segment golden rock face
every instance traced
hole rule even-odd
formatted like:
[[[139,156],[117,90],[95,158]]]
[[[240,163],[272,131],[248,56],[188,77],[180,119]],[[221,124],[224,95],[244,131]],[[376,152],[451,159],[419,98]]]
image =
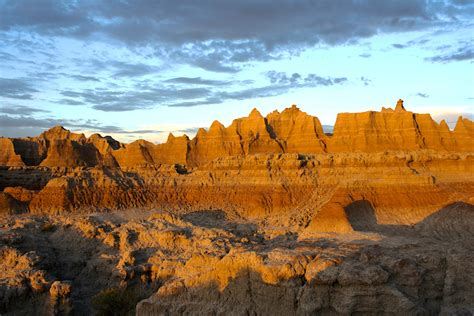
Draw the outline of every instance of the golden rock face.
[[[457,152],[469,152],[473,150],[474,140],[474,123],[467,118],[459,118],[454,131],[450,130],[444,121],[439,124],[434,121],[429,114],[417,114],[407,111],[403,105],[403,101],[399,100],[394,110],[385,108],[380,112],[371,111],[360,113],[339,113],[335,124],[333,136],[326,136],[319,120],[294,106],[281,112],[275,111],[264,117],[255,109],[246,117],[234,120],[227,128],[216,120],[207,131],[202,128],[191,141],[187,136],[174,137],[171,133],[166,143],[157,145],[143,140],[139,140],[129,144],[121,144],[109,137],[105,137],[95,134],[88,138],[81,134],[72,133],[59,126],[53,128],[36,137],[23,139],[0,138],[0,165],[9,166],[38,165],[50,167],[104,166],[128,168],[146,164],[181,164],[195,167],[204,165],[217,158],[223,157],[259,154],[292,153],[309,154],[355,152],[414,151],[422,149]]]
[[[0,138],[0,313],[27,314],[93,314],[106,308],[109,314],[126,311],[140,315],[173,314],[266,314],[279,315],[379,313],[391,311],[397,314],[457,314],[469,309],[474,297],[473,284],[474,186],[474,126],[471,120],[460,118],[452,132],[445,122],[437,123],[427,114],[418,114],[407,111],[400,100],[395,109],[385,108],[380,112],[340,113],[331,136],[325,134],[319,120],[294,106],[281,112],[275,111],[264,117],[256,110],[226,127],[215,121],[208,130],[200,129],[195,138],[169,136],[166,143],[157,145],[142,139],[126,145],[97,134],[87,137],[56,127],[36,137],[17,139]]]
[[[462,193],[471,168],[474,134],[474,125],[470,120],[460,118],[452,132],[445,122],[437,123],[427,114],[417,114],[406,111],[400,99],[395,110],[384,109],[380,112],[342,113],[338,115],[332,136],[326,136],[318,119],[293,106],[281,112],[275,111],[264,117],[255,109],[246,117],[234,120],[227,128],[216,120],[208,130],[201,129],[192,141],[186,136],[175,137],[171,133],[166,143],[157,145],[143,140],[124,145],[111,138],[95,134],[88,138],[81,134],[74,134],[61,127],[54,127],[37,137],[18,139],[0,138],[0,163],[5,166],[0,172],[4,175],[0,182],[0,187],[34,213],[72,211],[79,208],[101,210],[157,206],[195,210],[211,208],[237,212],[245,216],[262,218],[270,214],[281,214],[302,208],[305,200],[311,200],[321,208],[321,195],[330,202],[321,214],[340,217],[337,210],[348,204],[346,196],[369,197],[374,204],[379,195],[387,196],[380,200],[386,203],[392,199],[401,209],[413,203],[411,196],[417,192],[426,204],[439,200],[435,196],[450,196],[440,184],[459,179],[450,185]],[[410,197],[406,200],[383,193],[391,190]],[[313,197],[314,193],[324,187],[332,192]],[[22,198],[21,189],[32,190]],[[316,225],[322,229],[322,222]]]

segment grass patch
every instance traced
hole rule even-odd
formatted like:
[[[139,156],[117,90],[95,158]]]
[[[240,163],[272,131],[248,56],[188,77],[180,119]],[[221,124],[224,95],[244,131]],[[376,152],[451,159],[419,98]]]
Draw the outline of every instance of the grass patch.
[[[111,315],[115,316],[128,315],[135,315],[135,307],[138,302],[140,298],[135,292],[129,289],[116,287],[102,290],[92,298],[92,306],[96,311],[98,316],[107,316]]]

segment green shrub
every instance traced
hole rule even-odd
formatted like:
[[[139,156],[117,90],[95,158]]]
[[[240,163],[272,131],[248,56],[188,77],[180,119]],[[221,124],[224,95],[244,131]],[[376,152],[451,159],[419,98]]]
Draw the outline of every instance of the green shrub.
[[[135,294],[131,290],[122,288],[109,288],[103,290],[93,297],[92,302],[92,307],[96,310],[97,314],[101,316],[117,315],[134,315],[135,307],[139,299],[139,297]]]

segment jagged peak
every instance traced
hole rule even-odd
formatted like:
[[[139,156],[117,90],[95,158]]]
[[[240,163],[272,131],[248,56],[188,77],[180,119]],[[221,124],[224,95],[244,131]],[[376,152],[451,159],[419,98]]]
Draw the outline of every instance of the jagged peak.
[[[185,134],[184,134],[180,136],[175,136],[171,131],[168,135],[168,137],[166,143],[174,142],[176,141],[180,141],[181,139],[188,140],[189,140],[189,137]]]
[[[386,107],[388,108],[382,107],[381,112],[384,113],[392,113],[395,111],[390,107]]]
[[[57,125],[43,132],[43,134],[48,133],[56,133],[71,132],[65,128],[64,127],[60,125]]]
[[[406,110],[403,104],[405,102],[401,99],[400,98],[397,102],[394,112],[398,112],[396,113],[402,112],[406,112]]]
[[[58,125],[47,130],[42,133],[41,132],[40,138],[42,138],[48,140],[58,140],[67,139],[71,138],[76,140],[79,139],[85,139],[85,138],[84,134],[76,134],[72,133],[68,130],[62,126]]]
[[[464,116],[459,116],[456,123],[454,130],[454,131],[458,131],[462,129],[465,129],[466,128],[465,123],[466,120],[468,120],[462,117]]]
[[[78,134],[79,133],[74,133],[60,125],[58,125],[51,128],[49,129],[40,134],[40,138],[42,138],[51,141],[56,140],[60,140],[69,139],[77,141],[85,141],[87,140],[86,136],[82,133]]]
[[[282,112],[282,113],[287,112],[301,112],[300,108],[296,105],[294,104],[289,107],[285,108]]]
[[[204,128],[199,128],[196,134],[195,138],[199,138],[204,136],[208,133],[207,132]]]
[[[277,110],[275,110],[270,113],[267,115],[277,115],[281,113]]]
[[[138,139],[128,144],[127,147],[132,146],[134,146],[147,147],[151,145],[155,145],[155,144],[149,141],[142,139]]]
[[[446,121],[444,119],[440,121],[439,125],[442,130],[447,130],[449,131],[450,129]]]
[[[94,139],[100,139],[105,138],[99,133],[93,133],[95,134],[91,134],[89,137],[89,139],[93,140]]]
[[[209,131],[222,130],[220,129],[225,128],[224,125],[217,120],[214,120],[209,129]]]
[[[248,117],[251,118],[263,118],[262,114],[256,109],[258,108],[253,108]]]

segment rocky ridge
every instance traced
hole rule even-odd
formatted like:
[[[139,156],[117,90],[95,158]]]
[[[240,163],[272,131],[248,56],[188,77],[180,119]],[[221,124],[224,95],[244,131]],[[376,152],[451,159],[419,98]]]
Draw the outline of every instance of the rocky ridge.
[[[474,128],[473,121],[460,117],[452,132],[444,121],[439,124],[434,121],[429,114],[415,114],[404,109],[403,101],[399,100],[395,110],[383,108],[381,112],[371,111],[359,113],[339,113],[335,124],[333,137],[325,135],[320,122],[316,117],[307,114],[295,106],[281,112],[275,111],[264,117],[255,109],[246,117],[234,120],[230,126],[226,127],[216,120],[208,130],[200,129],[193,140],[185,136],[176,137],[170,134],[166,143],[157,145],[143,140],[138,140],[129,144],[121,144],[109,137],[105,137],[95,134],[88,138],[81,134],[74,134],[59,126],[53,128],[36,137],[16,139],[0,138],[0,165],[13,166],[38,166],[55,167],[102,166],[126,168],[146,164],[181,164],[189,166],[202,166],[216,158],[264,153],[293,153],[308,154],[354,152],[410,151],[423,149],[456,152],[472,151]]]
[[[411,314],[474,314],[471,268],[474,225],[474,127],[471,120],[460,118],[452,132],[445,122],[435,123],[428,114],[409,113],[400,100],[394,109],[338,114],[333,136],[325,135],[318,119],[294,107],[263,116],[256,110],[226,127],[215,121],[208,130],[201,129],[194,138],[169,136],[166,143],[157,145],[143,140],[124,145],[107,136],[74,134],[58,126],[36,137],[17,139],[0,138],[0,272],[0,314],[32,314],[35,305],[44,314],[85,314],[120,311],[142,315],[169,314],[268,314],[283,315],[329,314],[381,314],[388,310]]]

